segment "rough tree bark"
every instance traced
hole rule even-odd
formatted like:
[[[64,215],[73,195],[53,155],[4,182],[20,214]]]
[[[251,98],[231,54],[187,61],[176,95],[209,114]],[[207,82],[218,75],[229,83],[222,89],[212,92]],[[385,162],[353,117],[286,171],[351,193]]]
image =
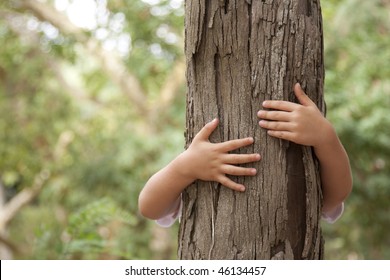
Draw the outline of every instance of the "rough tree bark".
[[[322,20],[319,0],[187,0],[185,10],[187,77],[187,115],[186,140],[187,146],[204,124],[217,116],[220,120],[220,125],[210,138],[213,143],[250,136],[256,138],[253,146],[238,151],[244,153],[259,152],[262,156],[262,161],[254,165],[258,170],[258,176],[233,178],[248,187],[245,193],[234,192],[213,182],[197,181],[183,193],[183,209],[179,237],[179,259],[321,259],[323,255],[323,240],[320,226],[321,192],[318,165],[310,147],[306,147],[269,137],[258,125],[257,111],[261,108],[262,100],[269,99],[296,101],[292,89],[294,83],[299,82],[313,101],[323,110],[323,83],[324,77]]]

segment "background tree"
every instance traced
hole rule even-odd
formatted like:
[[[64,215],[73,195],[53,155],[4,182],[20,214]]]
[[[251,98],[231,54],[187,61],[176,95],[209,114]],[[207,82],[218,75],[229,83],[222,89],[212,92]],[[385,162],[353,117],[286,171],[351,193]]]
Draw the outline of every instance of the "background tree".
[[[207,121],[217,117],[221,119],[219,129],[211,141],[220,142],[250,136],[257,140],[252,148],[242,149],[242,153],[260,153],[263,159],[256,167],[258,175],[253,178],[234,178],[248,188],[244,194],[220,186],[216,183],[198,181],[185,191],[183,197],[184,202],[179,241],[179,257],[184,259],[319,259],[323,257],[322,236],[320,227],[321,195],[318,167],[310,148],[269,137],[266,132],[258,127],[257,112],[265,99],[294,100],[292,86],[299,81],[319,108],[323,108],[323,81],[324,77],[322,29],[322,19],[320,5],[317,1],[282,1],[187,1],[186,6],[186,50],[188,87],[187,106],[187,143],[191,142],[194,135]]]

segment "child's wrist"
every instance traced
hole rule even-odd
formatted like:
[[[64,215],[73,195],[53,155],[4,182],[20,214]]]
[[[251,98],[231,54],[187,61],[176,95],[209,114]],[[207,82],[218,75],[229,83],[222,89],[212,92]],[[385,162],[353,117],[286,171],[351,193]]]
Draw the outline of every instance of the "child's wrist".
[[[191,162],[192,162],[190,154],[188,150],[185,151],[178,155],[174,162],[174,167],[177,171],[182,180],[188,181],[189,184],[193,182],[197,179],[191,167]]]
[[[322,153],[327,152],[337,143],[338,138],[336,132],[334,128],[330,122],[326,120],[322,129],[322,133],[319,134],[319,140],[317,144],[313,146],[315,151],[317,155]]]

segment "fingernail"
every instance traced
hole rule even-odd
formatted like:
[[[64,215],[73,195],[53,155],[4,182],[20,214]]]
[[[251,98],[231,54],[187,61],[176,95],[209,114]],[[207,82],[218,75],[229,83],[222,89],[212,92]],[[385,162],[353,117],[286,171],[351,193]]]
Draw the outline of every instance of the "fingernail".
[[[242,192],[246,191],[245,190],[245,186],[242,186],[238,189]]]
[[[263,101],[262,106],[267,106],[268,102],[267,101]]]

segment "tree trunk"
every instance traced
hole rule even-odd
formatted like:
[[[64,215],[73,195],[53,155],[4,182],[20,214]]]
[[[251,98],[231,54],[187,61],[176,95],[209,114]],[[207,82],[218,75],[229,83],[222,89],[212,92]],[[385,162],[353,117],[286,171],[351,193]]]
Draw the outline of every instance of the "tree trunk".
[[[323,107],[323,83],[324,77],[322,20],[319,0],[221,0],[217,1],[199,0],[187,0],[185,9],[186,23],[185,43],[187,66],[187,115],[186,140],[187,146],[204,124],[217,116],[220,120],[220,125],[209,140],[218,142],[250,136],[255,137],[254,145],[239,150],[240,153],[261,153],[262,161],[252,165],[259,171],[256,177],[233,177],[236,181],[244,184],[248,189],[243,193],[235,192],[214,182],[197,181],[183,192],[183,209],[179,237],[179,259],[321,259],[323,255],[323,241],[320,225],[321,189],[318,165],[311,148],[298,145],[270,137],[258,125],[257,111],[261,108],[262,101],[268,99],[296,101],[292,90],[294,83],[300,82],[305,91],[322,111]]]

